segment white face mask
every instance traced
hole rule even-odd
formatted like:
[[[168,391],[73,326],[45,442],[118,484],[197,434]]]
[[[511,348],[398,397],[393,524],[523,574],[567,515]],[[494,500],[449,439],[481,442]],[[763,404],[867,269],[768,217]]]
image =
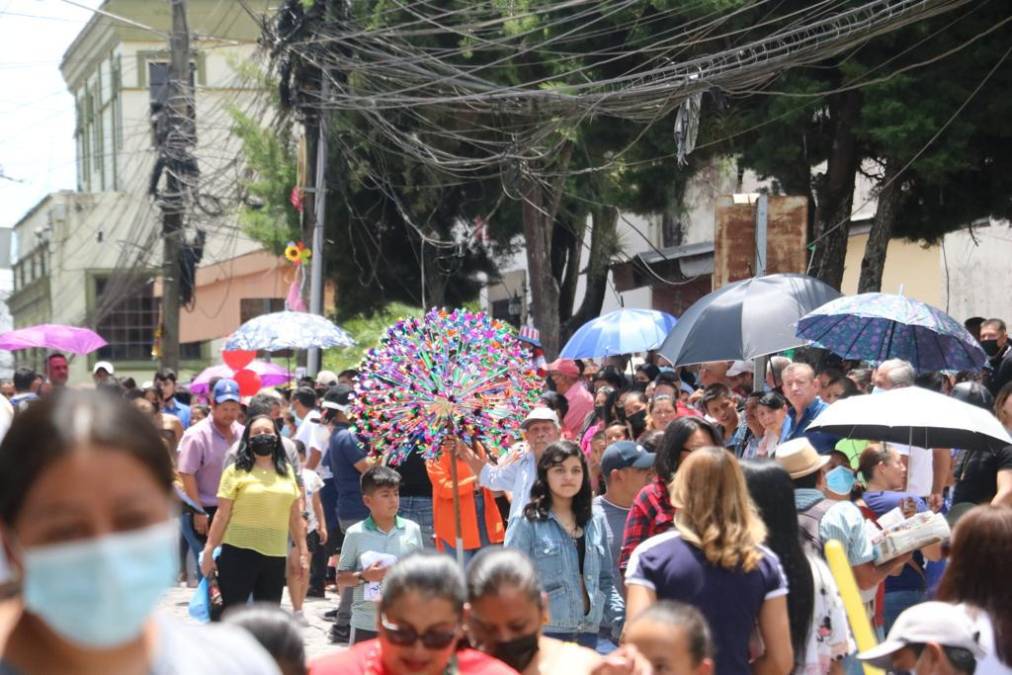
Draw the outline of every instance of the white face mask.
[[[87,648],[104,649],[120,645],[138,637],[163,594],[174,583],[178,570],[178,523],[171,520],[138,530],[111,534],[96,538],[24,549],[23,555],[23,599],[26,609],[40,618],[54,631],[67,640]]]

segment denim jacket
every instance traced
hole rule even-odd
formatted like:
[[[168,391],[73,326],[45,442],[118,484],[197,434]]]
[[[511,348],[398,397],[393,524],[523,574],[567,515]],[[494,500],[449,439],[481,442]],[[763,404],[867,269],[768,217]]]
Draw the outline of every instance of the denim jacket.
[[[591,606],[589,614],[584,614],[582,593],[579,585],[573,581],[579,577],[579,563],[577,545],[550,511],[549,519],[532,521],[522,516],[512,523],[506,534],[505,546],[515,548],[525,553],[532,561],[548,597],[549,607],[549,623],[544,629],[548,632],[566,632],[597,633],[603,619],[607,617],[613,621],[621,621],[624,613],[624,604],[615,585],[611,570],[612,564],[607,542],[604,512],[598,506],[584,529],[586,549],[583,579]]]

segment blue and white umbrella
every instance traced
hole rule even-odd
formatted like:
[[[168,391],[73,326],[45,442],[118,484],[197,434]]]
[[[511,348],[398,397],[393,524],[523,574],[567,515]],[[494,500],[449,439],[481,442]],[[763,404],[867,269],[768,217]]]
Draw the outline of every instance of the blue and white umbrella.
[[[905,296],[879,293],[865,293],[842,297],[816,308],[797,322],[797,334],[845,358],[881,362],[895,357],[908,361],[919,371],[940,370],[978,370],[984,367],[987,357],[978,343],[960,323],[940,309]]]
[[[276,351],[295,349],[350,347],[356,344],[353,338],[343,329],[321,316],[304,312],[283,311],[259,316],[244,323],[226,340],[223,350]]]
[[[574,334],[561,351],[560,357],[568,359],[593,358],[648,351],[659,347],[677,321],[675,317],[661,311],[642,309],[620,309],[597,318],[585,324]]]

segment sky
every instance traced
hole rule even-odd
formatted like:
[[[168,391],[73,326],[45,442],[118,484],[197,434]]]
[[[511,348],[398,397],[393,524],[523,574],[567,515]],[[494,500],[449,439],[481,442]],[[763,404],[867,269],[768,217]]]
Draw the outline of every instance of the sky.
[[[91,17],[92,12],[62,0],[0,0],[0,130],[0,219],[0,227],[11,227],[30,209],[48,193],[76,187],[74,132],[74,104],[60,73],[59,66],[63,53]],[[101,5],[101,0],[73,0],[77,4],[93,8]]]

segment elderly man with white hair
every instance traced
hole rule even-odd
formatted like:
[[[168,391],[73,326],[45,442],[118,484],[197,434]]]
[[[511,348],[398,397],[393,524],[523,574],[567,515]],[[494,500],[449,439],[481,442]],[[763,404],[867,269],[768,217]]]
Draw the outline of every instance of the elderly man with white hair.
[[[929,449],[903,444],[891,444],[887,445],[899,452],[907,469],[907,480],[906,491],[923,498],[928,502],[933,510],[937,510],[942,504],[942,494],[951,471],[952,462],[950,449]],[[911,363],[901,359],[891,359],[881,363],[873,374],[874,392],[915,386],[916,371]]]

